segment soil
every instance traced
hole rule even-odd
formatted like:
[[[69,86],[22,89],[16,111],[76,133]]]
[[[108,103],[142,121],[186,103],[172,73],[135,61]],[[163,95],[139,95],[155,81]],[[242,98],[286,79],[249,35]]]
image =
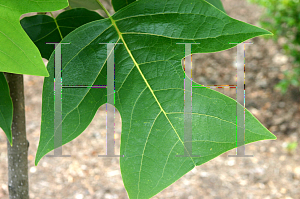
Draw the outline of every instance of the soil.
[[[173,184],[152,198],[155,199],[173,198],[178,199],[217,199],[221,198],[240,199],[275,199],[280,198],[291,199],[300,199],[300,146],[293,150],[287,148],[289,144],[294,142],[299,143],[300,129],[300,93],[298,88],[290,87],[286,94],[282,95],[274,87],[283,77],[283,72],[291,69],[291,58],[285,56],[283,51],[279,44],[275,43],[271,40],[266,40],[262,37],[257,37],[246,41],[254,43],[245,46],[246,79],[246,108],[267,128],[279,138],[273,141],[262,141],[246,145],[246,154],[253,154],[253,158],[241,158],[227,157],[236,153],[234,149],[202,165],[195,168]],[[124,199],[128,198],[121,176],[118,158],[99,158],[98,155],[106,153],[106,115],[105,106],[100,108],[91,124],[78,138],[63,146],[63,154],[71,157],[58,158],[44,157],[36,168],[34,164],[40,133],[41,108],[43,77],[25,75],[26,124],[28,139],[30,143],[28,160],[29,162],[30,198],[41,199],[64,198],[69,199],[118,199]],[[193,55],[193,80],[201,84],[207,85],[216,84],[221,85],[235,84],[236,72],[235,64],[236,48],[216,53]],[[263,13],[263,9],[246,1],[236,0],[223,0],[224,7],[228,15],[236,19],[258,26],[259,17]],[[7,178],[7,157],[6,140],[4,132],[0,129],[0,199],[8,199]],[[116,113],[116,142],[115,153],[119,154],[121,126],[120,114]],[[235,99],[235,89],[216,89],[219,91]]]

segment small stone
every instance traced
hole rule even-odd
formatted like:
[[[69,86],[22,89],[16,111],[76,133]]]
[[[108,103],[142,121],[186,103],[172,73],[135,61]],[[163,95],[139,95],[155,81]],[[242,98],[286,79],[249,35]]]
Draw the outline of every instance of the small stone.
[[[277,64],[281,64],[279,65],[287,63],[288,59],[288,57],[287,56],[280,53],[277,53],[273,58],[273,60],[272,61]]]
[[[81,194],[76,194],[75,198],[78,199],[83,199],[85,197]]]
[[[287,188],[281,188],[280,191],[280,193],[285,194],[287,190],[285,189]]]
[[[227,160],[226,163],[228,166],[232,166],[235,165],[235,159],[230,159],[232,160]]]
[[[279,160],[282,161],[284,161],[286,158],[286,156],[280,156]]]
[[[31,167],[30,170],[31,173],[35,173],[36,171],[36,167]]]
[[[270,150],[270,152],[274,153],[278,150],[274,147],[271,147]]]
[[[294,170],[295,177],[298,179],[300,179],[300,167],[296,167]]]

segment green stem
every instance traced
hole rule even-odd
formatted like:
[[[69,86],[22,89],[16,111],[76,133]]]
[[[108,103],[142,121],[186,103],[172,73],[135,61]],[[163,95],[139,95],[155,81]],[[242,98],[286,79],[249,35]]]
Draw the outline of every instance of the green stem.
[[[50,13],[51,15],[54,20],[54,21],[56,25],[61,38],[63,41],[63,37],[57,22],[56,19],[52,13],[51,11]]]
[[[109,18],[111,18],[111,15],[109,13],[99,0],[96,0],[97,2],[104,11]]]

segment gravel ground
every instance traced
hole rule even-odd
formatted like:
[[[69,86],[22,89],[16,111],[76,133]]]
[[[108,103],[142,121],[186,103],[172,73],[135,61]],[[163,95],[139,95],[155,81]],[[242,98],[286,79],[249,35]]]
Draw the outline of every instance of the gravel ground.
[[[291,60],[284,55],[279,45],[270,40],[266,41],[261,37],[248,40],[255,43],[246,47],[246,107],[272,132],[279,138],[274,141],[262,141],[246,145],[246,154],[253,154],[254,158],[238,158],[228,157],[229,154],[236,154],[234,149],[202,165],[195,168],[173,184],[154,197],[156,199],[172,198],[177,199],[211,199],[228,198],[232,199],[289,198],[300,199],[300,146],[294,150],[287,150],[287,144],[294,142],[299,142],[300,130],[300,91],[295,88],[290,88],[286,95],[282,96],[273,86],[283,78],[283,71],[291,69]],[[106,115],[105,106],[100,108],[91,124],[78,138],[63,146],[63,154],[72,156],[68,158],[58,158],[44,157],[36,168],[33,164],[40,134],[41,103],[43,78],[25,75],[26,120],[28,139],[30,143],[28,160],[29,162],[30,198],[41,199],[66,198],[79,199],[83,198],[90,199],[110,199],[117,198],[124,199],[128,198],[121,177],[118,158],[98,158],[98,154],[105,154],[106,140],[105,119]],[[234,65],[235,61],[236,48],[218,53],[193,55],[193,80],[204,85],[215,84],[234,84],[236,72]],[[231,17],[259,26],[258,22],[262,9],[241,0],[223,0],[224,8]],[[8,199],[7,180],[7,157],[6,140],[4,132],[0,129],[0,199]],[[119,154],[121,123],[120,115],[116,113],[116,142],[115,153]],[[217,89],[221,92],[235,98],[235,89]]]

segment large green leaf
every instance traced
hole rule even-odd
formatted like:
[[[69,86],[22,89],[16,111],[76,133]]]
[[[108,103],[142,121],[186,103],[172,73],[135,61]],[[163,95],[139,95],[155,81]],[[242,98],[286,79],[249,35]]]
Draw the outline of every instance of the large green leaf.
[[[0,71],[5,72],[20,74],[24,74],[42,76],[48,76],[48,73],[46,69],[42,59],[40,53],[36,47],[22,28],[19,21],[21,15],[26,13],[35,12],[45,12],[58,10],[64,8],[68,6],[67,0],[38,0],[40,1],[24,0],[21,1],[17,0],[0,0],[0,44],[1,42],[0,51]]]
[[[113,0],[111,1],[113,6],[113,7],[116,12],[124,7],[125,7],[130,4],[136,1],[137,0]]]
[[[11,145],[12,145],[12,133],[11,129],[13,117],[13,108],[12,101],[10,96],[9,89],[6,79],[3,73],[1,71],[0,73],[0,127],[2,128],[6,135]]]
[[[122,8],[125,7],[130,4],[136,1],[137,0],[111,0],[112,4],[113,7],[116,12]],[[217,8],[221,10],[226,13],[222,3],[221,0],[205,0],[215,6]],[[82,2],[82,0],[70,0],[70,4],[74,1]],[[94,3],[92,4],[95,4],[96,0],[90,0]],[[96,6],[94,5],[93,5],[94,7]]]
[[[215,6],[217,8],[226,13],[225,9],[224,8],[221,0],[205,0]]]
[[[84,24],[97,20],[104,18],[97,13],[98,12],[90,11],[84,8],[76,8],[78,9],[73,9],[65,11],[58,15],[55,19],[47,15],[35,15],[30,17],[26,17],[21,20],[21,24],[24,29],[31,39],[39,49],[43,58],[49,59],[51,54],[54,50],[54,45],[45,44],[47,43],[60,42],[62,39],[64,37],[72,31]]]
[[[175,43],[201,43],[193,46],[193,53],[204,53],[221,51],[237,46],[231,42],[241,42],[260,35],[272,34],[265,30],[231,18],[223,12],[203,0],[140,0],[125,7],[110,18],[92,22],[80,27],[65,37],[64,42],[72,44],[62,46],[62,79],[63,85],[106,85],[106,56],[107,46],[99,43],[123,43],[115,46],[115,105],[121,114],[122,122],[122,130],[120,154],[124,155],[120,160],[121,171],[124,184],[130,198],[149,198],[160,192],[196,166],[204,163],[231,149],[236,148],[236,101],[216,91],[207,88],[199,87],[193,88],[193,154],[202,157],[176,157],[177,154],[183,155],[184,88],[184,72],[182,68],[181,61],[185,55],[184,46]],[[88,88],[63,88],[62,95],[62,145],[70,142],[82,133],[90,123],[99,107],[107,102],[105,89],[86,87]],[[40,140],[35,162],[36,166],[43,156],[54,149],[54,86],[54,57],[52,53],[47,67],[50,77],[44,80],[41,132]],[[246,144],[257,141],[276,138],[246,109],[246,127],[245,140]]]

